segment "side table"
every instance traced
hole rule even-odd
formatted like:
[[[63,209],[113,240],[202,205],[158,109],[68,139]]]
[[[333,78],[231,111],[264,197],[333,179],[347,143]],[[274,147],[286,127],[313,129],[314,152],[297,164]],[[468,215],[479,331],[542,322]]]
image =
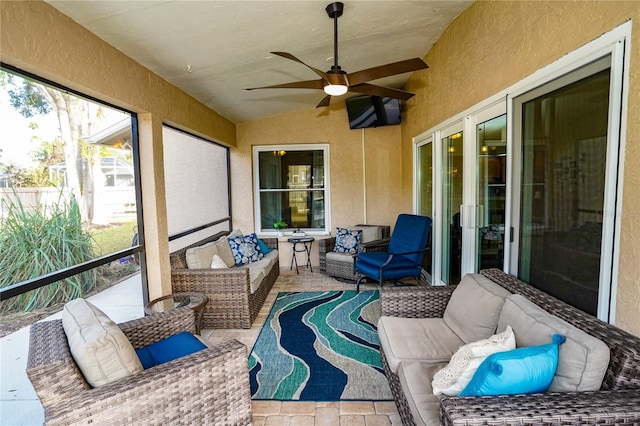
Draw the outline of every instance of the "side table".
[[[204,310],[209,300],[208,296],[202,293],[190,292],[178,292],[152,300],[144,308],[145,315],[150,315],[159,312],[164,312],[181,307],[187,306],[193,309],[196,313],[196,333],[200,335]]]
[[[313,272],[311,262],[311,250],[313,242],[316,239],[313,237],[290,237],[287,241],[293,244],[292,251],[292,257],[290,270],[292,270],[295,262],[296,269],[296,273],[299,274],[297,258],[296,253],[306,252],[307,257],[306,266],[308,268]],[[301,248],[296,247],[298,244],[302,244]]]

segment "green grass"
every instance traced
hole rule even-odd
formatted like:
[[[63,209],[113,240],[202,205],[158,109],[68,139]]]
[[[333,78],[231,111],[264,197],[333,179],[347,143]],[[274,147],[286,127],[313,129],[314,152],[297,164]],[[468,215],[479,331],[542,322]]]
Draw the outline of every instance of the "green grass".
[[[111,225],[107,227],[98,228],[89,230],[93,238],[95,251],[97,255],[113,253],[130,247],[136,225],[136,219],[134,218],[127,221]]]

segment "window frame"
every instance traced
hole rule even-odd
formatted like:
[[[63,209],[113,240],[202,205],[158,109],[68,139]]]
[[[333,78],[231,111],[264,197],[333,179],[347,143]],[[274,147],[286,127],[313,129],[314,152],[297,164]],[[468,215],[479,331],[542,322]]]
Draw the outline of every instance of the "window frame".
[[[263,229],[261,223],[261,206],[260,197],[263,192],[289,192],[289,189],[275,189],[261,190],[260,185],[260,166],[259,155],[263,152],[286,151],[322,151],[324,158],[324,188],[312,188],[311,191],[324,191],[324,208],[325,224],[324,228],[303,228],[304,232],[311,235],[325,235],[329,233],[330,215],[330,153],[330,145],[327,143],[318,143],[316,144],[265,145],[254,146],[252,150],[253,188],[254,214],[254,228],[256,233],[269,236],[274,236],[278,235],[278,230],[269,228]]]
[[[54,88],[65,93],[121,111],[131,116],[132,147],[133,167],[136,179],[135,180],[136,216],[139,237],[138,244],[123,250],[108,254],[37,277],[22,281],[0,289],[0,301],[6,300],[71,277],[128,256],[139,255],[141,280],[142,284],[143,300],[148,301],[148,293],[145,254],[145,246],[142,197],[140,170],[140,162],[137,113],[112,104],[108,102],[72,89],[47,79],[0,61],[0,69]]]

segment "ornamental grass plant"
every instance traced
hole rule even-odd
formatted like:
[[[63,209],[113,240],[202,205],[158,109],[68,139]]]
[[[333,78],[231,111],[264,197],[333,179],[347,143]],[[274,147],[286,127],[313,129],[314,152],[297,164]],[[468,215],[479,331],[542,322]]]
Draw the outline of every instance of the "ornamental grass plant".
[[[58,203],[46,206],[40,205],[26,209],[17,197],[13,197],[13,201],[3,200],[0,212],[0,261],[0,289],[5,287],[88,261],[94,257],[92,236],[87,231],[83,230],[80,210],[76,200],[72,198],[67,204],[61,196]],[[93,289],[96,284],[96,270],[90,270],[12,298],[0,302],[0,313],[27,311],[43,308],[82,296]]]

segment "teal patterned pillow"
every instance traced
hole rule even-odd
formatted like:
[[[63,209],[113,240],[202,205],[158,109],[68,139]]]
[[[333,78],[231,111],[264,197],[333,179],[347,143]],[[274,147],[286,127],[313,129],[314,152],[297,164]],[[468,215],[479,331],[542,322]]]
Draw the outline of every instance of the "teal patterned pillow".
[[[240,266],[263,259],[264,255],[258,241],[258,239],[255,233],[253,233],[246,236],[242,236],[228,237],[228,241],[234,257],[236,266]]]
[[[340,253],[344,253],[355,254],[358,249],[362,234],[362,230],[350,230],[343,228],[336,228],[336,241],[334,251]]]

